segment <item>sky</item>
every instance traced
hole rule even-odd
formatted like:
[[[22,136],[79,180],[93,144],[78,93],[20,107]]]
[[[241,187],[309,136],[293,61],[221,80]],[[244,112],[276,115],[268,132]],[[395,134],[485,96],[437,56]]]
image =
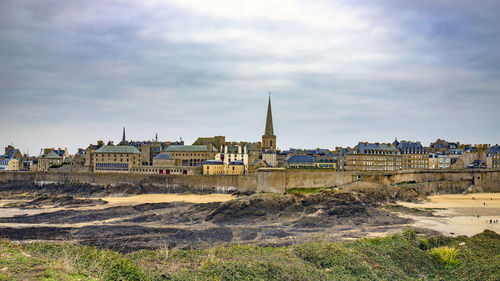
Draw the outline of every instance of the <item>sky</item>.
[[[461,0],[421,1],[384,0],[378,1],[293,1],[289,0],[243,1],[228,0],[212,1],[178,0],[102,1],[0,0],[0,105],[3,113],[0,119],[0,146],[12,145],[35,156],[44,147],[68,147],[71,153],[99,140],[120,142],[124,126],[129,140],[150,140],[157,133],[160,141],[183,139],[189,145],[199,136],[223,135],[230,141],[260,141],[264,132],[268,95],[271,91],[274,127],[279,149],[354,146],[360,141],[391,142],[395,139],[421,141],[425,146],[438,138],[465,143],[500,143],[500,16],[500,1],[465,1]]]

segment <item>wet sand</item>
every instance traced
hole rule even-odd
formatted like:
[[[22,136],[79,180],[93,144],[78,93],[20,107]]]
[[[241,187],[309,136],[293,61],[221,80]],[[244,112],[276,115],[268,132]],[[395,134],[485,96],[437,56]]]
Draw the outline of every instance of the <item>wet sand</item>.
[[[452,195],[438,195],[428,197],[428,201],[421,203],[416,203],[398,202],[399,204],[409,208],[424,208],[445,209],[443,210],[436,210],[433,217],[427,217],[407,215],[400,216],[411,218],[415,220],[412,226],[432,229],[441,232],[446,235],[465,235],[470,236],[482,232],[486,229],[500,233],[500,193],[480,193],[482,194]],[[490,223],[490,220],[495,221],[499,223]]]

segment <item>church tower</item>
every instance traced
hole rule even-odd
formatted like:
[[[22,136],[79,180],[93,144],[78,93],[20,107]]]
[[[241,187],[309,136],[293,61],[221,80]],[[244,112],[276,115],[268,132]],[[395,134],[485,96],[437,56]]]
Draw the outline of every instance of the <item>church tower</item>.
[[[262,137],[262,148],[263,150],[267,150],[271,149],[272,150],[276,150],[276,137],[274,134],[272,117],[271,102],[270,97],[269,95],[268,107],[266,123],[265,129],[265,133]]]

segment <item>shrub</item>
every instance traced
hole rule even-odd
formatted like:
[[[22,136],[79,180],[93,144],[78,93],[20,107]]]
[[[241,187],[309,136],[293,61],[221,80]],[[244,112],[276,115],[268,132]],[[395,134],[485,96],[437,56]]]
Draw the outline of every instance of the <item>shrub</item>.
[[[434,248],[430,250],[430,254],[435,257],[439,258],[440,261],[445,264],[446,267],[449,268],[458,265],[458,261],[457,257],[458,251],[455,247],[450,247],[444,246],[442,247]]]

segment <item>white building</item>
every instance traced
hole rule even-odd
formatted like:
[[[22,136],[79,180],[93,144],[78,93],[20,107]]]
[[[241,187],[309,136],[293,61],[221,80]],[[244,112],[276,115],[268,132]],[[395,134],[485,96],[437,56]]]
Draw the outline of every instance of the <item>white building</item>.
[[[225,170],[229,168],[229,163],[235,161],[239,161],[243,162],[245,173],[248,173],[248,154],[246,146],[242,146],[238,145],[230,146],[225,145],[221,148],[221,152],[215,155],[215,160],[218,160],[223,161]]]

